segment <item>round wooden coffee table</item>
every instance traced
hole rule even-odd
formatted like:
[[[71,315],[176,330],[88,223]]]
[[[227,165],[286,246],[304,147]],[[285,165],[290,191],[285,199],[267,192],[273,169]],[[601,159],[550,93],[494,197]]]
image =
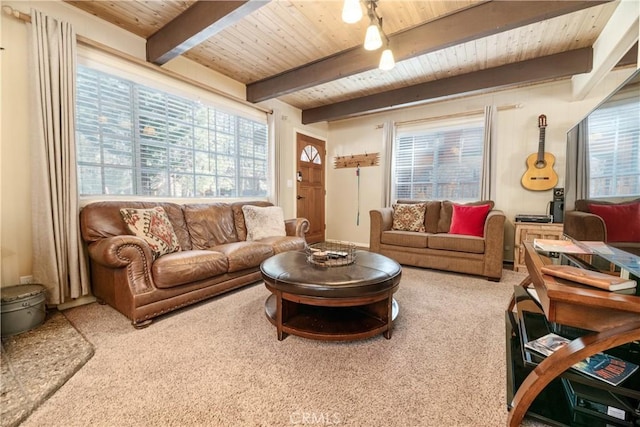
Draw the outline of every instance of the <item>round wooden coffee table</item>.
[[[265,312],[270,322],[276,326],[278,340],[282,340],[289,334],[315,339],[339,341],[362,339],[382,333],[387,339],[391,338],[393,322],[399,311],[397,302],[392,297],[398,288],[402,270],[398,263],[382,255],[365,251],[356,251],[355,261],[350,265],[330,267],[321,267],[308,262],[306,252],[291,251],[278,254],[264,261],[260,266],[265,285],[271,293],[265,304]]]

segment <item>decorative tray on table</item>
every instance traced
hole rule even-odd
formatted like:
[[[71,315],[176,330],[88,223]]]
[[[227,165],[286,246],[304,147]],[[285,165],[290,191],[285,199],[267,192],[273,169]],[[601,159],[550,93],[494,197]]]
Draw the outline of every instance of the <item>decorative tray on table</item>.
[[[343,266],[351,264],[355,261],[355,244],[347,242],[335,241],[327,241],[308,245],[306,249],[307,255],[307,261],[312,264],[324,267],[332,267]]]

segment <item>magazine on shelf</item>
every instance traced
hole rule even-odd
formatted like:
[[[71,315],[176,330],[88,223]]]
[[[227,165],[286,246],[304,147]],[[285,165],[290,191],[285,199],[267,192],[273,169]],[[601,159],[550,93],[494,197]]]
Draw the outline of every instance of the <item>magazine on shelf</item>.
[[[549,333],[549,334],[534,340],[525,343],[525,347],[538,353],[546,357],[550,355],[557,350],[570,342],[570,340],[554,333]]]
[[[534,248],[545,252],[566,253],[588,254],[591,253],[587,248],[580,246],[573,241],[569,240],[538,239],[534,239],[533,244]]]
[[[600,380],[614,386],[617,386],[634,373],[638,369],[638,365],[604,353],[598,353],[573,365],[572,369],[589,376]],[[525,343],[525,348],[536,352],[545,357],[549,356],[557,350],[570,342],[570,340],[554,333],[550,333],[542,337]]]
[[[638,285],[634,279],[626,279],[618,276],[566,265],[546,265],[541,268],[541,271],[546,274],[602,289],[610,291],[615,291],[634,288]]]

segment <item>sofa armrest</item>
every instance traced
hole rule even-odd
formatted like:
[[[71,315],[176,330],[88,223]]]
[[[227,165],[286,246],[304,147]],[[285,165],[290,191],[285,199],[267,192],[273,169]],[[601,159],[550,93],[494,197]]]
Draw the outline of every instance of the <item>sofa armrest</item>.
[[[491,280],[499,280],[502,275],[504,250],[504,225],[506,218],[504,214],[501,210],[491,210],[486,218],[484,231],[485,245],[485,270],[484,275]]]
[[[290,219],[285,220],[285,230],[287,236],[295,236],[305,238],[306,233],[309,231],[310,225],[308,219],[304,218],[296,218]]]
[[[133,294],[137,294],[150,291],[155,288],[151,272],[153,261],[153,252],[147,243],[142,238],[131,235],[124,235],[106,238],[96,241],[88,245],[88,252],[91,260],[105,267],[113,269],[126,268],[129,281],[129,286]]]
[[[369,250],[373,252],[379,252],[382,232],[387,231],[392,229],[393,221],[393,208],[389,207],[372,210],[370,212],[370,235]]]
[[[567,211],[564,215],[564,221],[563,230],[565,234],[577,240],[592,241],[601,241],[606,242],[607,235],[604,221],[600,216],[590,213],[579,211]]]

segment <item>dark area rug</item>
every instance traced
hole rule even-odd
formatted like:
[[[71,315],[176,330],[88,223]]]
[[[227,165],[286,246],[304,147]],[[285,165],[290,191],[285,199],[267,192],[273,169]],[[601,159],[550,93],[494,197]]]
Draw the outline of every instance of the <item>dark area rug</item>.
[[[5,427],[17,426],[34,410],[79,370],[94,355],[94,348],[69,322],[63,314],[56,310],[48,312],[44,323],[36,329],[13,336],[2,338],[0,390],[0,426]]]

